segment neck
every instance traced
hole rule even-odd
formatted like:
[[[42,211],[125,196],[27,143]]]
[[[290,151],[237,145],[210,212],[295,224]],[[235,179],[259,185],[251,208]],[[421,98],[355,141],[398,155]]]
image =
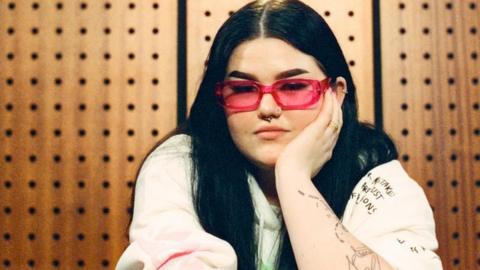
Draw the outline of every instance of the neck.
[[[275,172],[274,168],[269,168],[267,169],[257,169],[255,173],[255,175],[257,182],[259,186],[263,192],[269,203],[274,205],[278,207],[280,207],[278,196],[275,183]]]

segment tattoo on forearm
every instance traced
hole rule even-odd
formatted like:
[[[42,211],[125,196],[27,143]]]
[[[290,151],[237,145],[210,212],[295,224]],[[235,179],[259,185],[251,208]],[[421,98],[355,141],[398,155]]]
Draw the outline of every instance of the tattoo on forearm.
[[[348,263],[349,270],[381,270],[380,260],[377,254],[367,247],[367,246],[363,245],[356,248],[352,246],[349,247],[353,250],[353,255],[346,255],[347,265]],[[323,206],[326,212],[328,218],[336,217],[335,213],[324,199],[313,195],[307,194],[299,189],[298,192],[300,195],[314,200],[318,209],[320,206]],[[342,243],[346,244],[346,234],[349,233],[346,227],[342,223],[339,219],[335,225],[334,233],[337,239]]]
[[[355,253],[349,257],[347,254],[346,259],[350,270],[381,270],[381,267],[379,257],[370,249],[366,246],[362,246],[357,248],[351,246],[351,248]],[[362,263],[362,266],[358,265]]]
[[[344,237],[347,232],[348,234],[348,231],[340,221],[338,221],[335,226],[335,234],[337,238],[341,243],[345,243]]]
[[[322,198],[309,194],[306,195],[303,191],[299,190],[298,189],[299,194],[308,198],[313,199],[316,203],[316,207],[318,208],[320,204],[323,205],[324,208],[327,212],[327,217],[330,218],[333,216],[335,216],[335,214],[331,208],[326,201]]]

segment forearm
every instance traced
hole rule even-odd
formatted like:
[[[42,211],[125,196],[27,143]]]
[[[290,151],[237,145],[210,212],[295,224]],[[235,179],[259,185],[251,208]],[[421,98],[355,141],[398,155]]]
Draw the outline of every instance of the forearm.
[[[298,267],[302,270],[318,269],[361,269],[382,270],[394,269],[383,259],[346,230],[323,197],[317,190],[308,176],[303,178],[292,172],[276,174],[277,190],[283,215],[292,245]]]

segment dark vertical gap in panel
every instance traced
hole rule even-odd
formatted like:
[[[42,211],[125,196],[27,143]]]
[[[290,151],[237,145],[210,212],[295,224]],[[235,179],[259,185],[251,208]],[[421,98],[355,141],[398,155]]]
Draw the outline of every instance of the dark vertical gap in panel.
[[[186,43],[187,39],[186,34],[187,25],[186,14],[186,0],[178,0],[178,28],[177,61],[177,122],[177,126],[186,120],[187,110],[187,80],[186,67],[187,69],[186,48],[187,44]]]
[[[374,76],[374,117],[375,125],[377,129],[383,130],[383,118],[382,95],[382,79],[381,46],[381,36],[380,13],[380,0],[373,0],[373,36]]]

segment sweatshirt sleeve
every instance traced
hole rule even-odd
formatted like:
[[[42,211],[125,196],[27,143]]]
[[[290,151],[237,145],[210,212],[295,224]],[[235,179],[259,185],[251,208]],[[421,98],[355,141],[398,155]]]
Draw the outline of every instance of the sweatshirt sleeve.
[[[405,171],[398,160],[394,160],[376,167],[363,177],[355,187],[347,204],[342,221],[346,228],[361,241],[391,264],[395,269],[404,270],[414,269],[419,270],[442,270],[442,265],[439,257],[435,252],[438,248],[438,242],[436,238],[434,217],[430,206],[423,190]]]
[[[229,243],[204,231],[199,222],[193,207],[190,191],[190,173],[188,153],[182,152],[182,147],[174,144],[178,138],[173,137],[158,148],[148,157],[142,166],[136,183],[133,219],[129,231],[130,243],[121,256],[116,266],[116,270],[152,270],[197,269],[201,270],[214,269],[237,270],[237,259],[234,250]]]

